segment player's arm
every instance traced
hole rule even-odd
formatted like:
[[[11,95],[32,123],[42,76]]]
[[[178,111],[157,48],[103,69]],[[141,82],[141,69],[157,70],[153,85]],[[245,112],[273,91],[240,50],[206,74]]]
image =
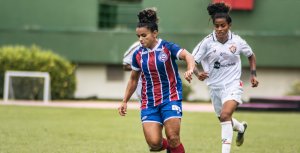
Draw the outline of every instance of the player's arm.
[[[197,65],[196,65],[193,71],[195,75],[199,80],[204,81],[207,77],[208,79],[208,73],[203,71],[200,72],[198,68],[197,69]]]
[[[254,53],[252,55],[248,57],[248,59],[250,67],[250,72],[251,74],[250,79],[252,86],[253,87],[257,87],[259,83],[257,79],[256,68],[256,57]]]
[[[123,70],[126,71],[131,71],[132,69],[131,70],[131,65],[129,64],[124,64],[123,66]]]
[[[124,98],[119,108],[118,109],[119,113],[121,116],[125,116],[127,112],[127,103],[132,95],[136,89],[137,88],[138,80],[140,75],[140,71],[138,71],[132,70],[131,73],[130,78],[127,85],[125,93]]]
[[[190,83],[192,79],[192,75],[195,67],[195,62],[193,56],[186,50],[184,49],[180,52],[179,57],[181,60],[185,60],[187,64],[187,70],[184,74],[185,79]]]
[[[204,81],[207,77],[208,79],[208,72],[203,71],[199,71],[198,66],[200,62],[204,59],[207,48],[206,50],[206,41],[202,40],[202,41],[197,44],[197,45],[193,50],[192,55],[196,63],[196,65],[194,69],[194,73],[197,78],[202,81]]]

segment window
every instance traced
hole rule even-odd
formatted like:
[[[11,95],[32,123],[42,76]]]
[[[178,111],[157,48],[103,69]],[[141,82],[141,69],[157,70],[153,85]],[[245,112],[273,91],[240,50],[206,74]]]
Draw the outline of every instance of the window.
[[[99,22],[98,24],[99,28],[114,28],[116,24],[117,8],[117,6],[113,4],[100,4],[99,7]]]
[[[142,8],[141,4],[141,0],[120,0],[116,1],[110,0],[112,1],[103,2],[99,4],[99,18],[98,27],[101,29],[111,29],[118,28],[135,29],[137,22],[137,14],[141,9]]]

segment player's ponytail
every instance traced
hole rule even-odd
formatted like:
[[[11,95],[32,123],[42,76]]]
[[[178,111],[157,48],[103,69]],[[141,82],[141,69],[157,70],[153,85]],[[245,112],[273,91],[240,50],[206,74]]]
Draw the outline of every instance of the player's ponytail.
[[[229,25],[232,21],[232,20],[229,14],[230,10],[230,7],[228,6],[224,3],[212,3],[214,4],[209,4],[207,8],[208,13],[211,17],[211,19],[213,20],[213,24],[215,21],[215,19],[220,18],[225,18]]]
[[[147,8],[143,10],[139,12],[140,13],[136,16],[138,16],[139,22],[138,21],[137,27],[145,27],[149,29],[150,31],[154,32],[155,30],[158,31],[158,24],[157,26],[158,20],[156,12],[156,8]]]

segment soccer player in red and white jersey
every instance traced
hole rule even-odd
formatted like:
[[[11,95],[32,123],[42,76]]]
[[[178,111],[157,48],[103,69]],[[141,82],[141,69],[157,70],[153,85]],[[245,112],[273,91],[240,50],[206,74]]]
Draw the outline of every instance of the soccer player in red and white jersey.
[[[123,69],[126,71],[131,71],[132,59],[133,54],[137,49],[141,47],[141,45],[139,41],[137,41],[133,43],[124,54],[123,59]],[[135,93],[137,96],[140,101],[141,99],[141,94],[142,84],[142,80],[140,76]]]
[[[136,30],[136,34],[142,46],[133,54],[131,76],[126,89],[123,101],[118,109],[121,116],[125,116],[127,112],[127,103],[137,86],[138,79],[141,74],[142,82],[141,117],[144,134],[147,143],[151,151],[155,152],[164,150],[166,149],[168,153],[184,153],[185,151],[180,139],[180,129],[182,113],[182,83],[178,71],[176,60],[185,60],[187,64],[187,70],[184,74],[185,79],[190,82],[192,78],[193,71],[195,67],[195,62],[191,54],[186,50],[171,42],[158,38],[158,30],[156,10],[154,9],[145,9],[138,13],[139,21]],[[165,128],[165,132],[167,139],[163,138],[162,129]]]
[[[200,42],[194,49],[192,53],[197,64],[202,64],[203,72],[199,72],[196,66],[194,73],[202,82],[204,79],[210,90],[211,99],[217,116],[218,116],[221,123],[222,153],[229,153],[230,151],[233,134],[233,130],[238,132],[236,143],[237,146],[241,146],[244,141],[244,134],[248,124],[245,122],[241,123],[232,117],[232,116],[238,105],[242,103],[241,97],[243,92],[242,88],[243,84],[240,80],[241,74],[241,63],[240,54],[247,56],[250,64],[251,75],[250,78],[253,87],[258,87],[258,82],[256,76],[256,58],[251,48],[240,36],[233,34],[230,30],[232,20],[228,13],[229,13],[230,8],[223,3],[217,3],[211,4],[207,7],[208,12],[212,19],[214,26],[214,31]]]

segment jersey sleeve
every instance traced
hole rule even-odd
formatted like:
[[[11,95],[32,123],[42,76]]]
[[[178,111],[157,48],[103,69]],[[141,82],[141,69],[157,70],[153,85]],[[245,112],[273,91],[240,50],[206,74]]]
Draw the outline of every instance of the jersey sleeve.
[[[207,50],[206,48],[206,44],[204,40],[202,40],[202,41],[197,44],[197,45],[193,50],[192,54],[196,63],[199,64],[200,64],[202,60],[203,60],[206,55]]]
[[[131,65],[132,61],[132,55],[134,54],[127,54],[127,55],[123,57],[123,65],[127,65],[127,64]]]
[[[241,48],[241,53],[247,57],[250,57],[253,53],[252,49],[251,48],[247,43],[246,41],[241,38],[240,42]]]
[[[123,65],[127,65],[127,64],[131,65],[132,63],[132,57],[134,52],[140,47],[140,43],[138,41],[136,42],[130,46],[126,52],[124,53],[123,60]]]
[[[170,42],[168,42],[166,46],[169,50],[171,53],[172,58],[174,58],[180,60],[179,56],[182,50],[183,52],[183,49],[178,45],[174,43]]]
[[[140,71],[141,70],[140,63],[141,59],[141,55],[137,49],[133,54],[132,58],[132,62],[131,66],[132,70],[136,71]]]

